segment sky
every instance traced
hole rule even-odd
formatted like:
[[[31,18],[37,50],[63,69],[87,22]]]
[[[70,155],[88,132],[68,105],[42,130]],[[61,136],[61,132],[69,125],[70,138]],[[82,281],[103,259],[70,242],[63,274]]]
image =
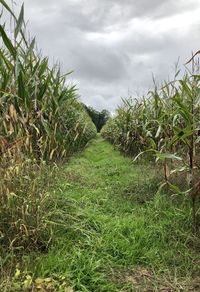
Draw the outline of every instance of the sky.
[[[200,0],[70,0],[24,0],[25,6],[25,16],[28,21],[28,28],[32,36],[36,36],[38,48],[40,48],[44,56],[49,56],[51,61],[60,62],[63,72],[73,71],[69,78],[70,82],[77,84],[78,92],[82,101],[98,110],[107,109],[113,112],[122,99],[130,95],[135,96],[146,94],[153,86],[152,73],[159,84],[173,75],[175,66],[178,60],[180,65],[184,70],[183,64],[190,58],[192,53],[200,49]],[[17,0],[18,6],[21,1]]]

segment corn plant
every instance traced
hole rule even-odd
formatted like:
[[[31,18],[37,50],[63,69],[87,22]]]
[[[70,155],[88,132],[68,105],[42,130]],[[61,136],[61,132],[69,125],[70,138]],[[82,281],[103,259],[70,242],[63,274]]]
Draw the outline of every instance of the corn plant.
[[[198,74],[191,74],[187,73],[179,80],[177,79],[179,71],[172,82],[165,83],[159,90],[156,85],[154,90],[149,92],[147,98],[135,99],[131,98],[124,100],[122,105],[118,108],[115,117],[109,121],[102,131],[102,135],[111,142],[115,144],[121,150],[135,157],[135,160],[145,153],[152,153],[151,157],[162,162],[164,171],[164,177],[165,181],[162,187],[166,185],[175,192],[182,192],[170,180],[171,174],[183,172],[187,173],[188,181],[188,187],[184,194],[190,194],[192,199],[193,221],[193,229],[196,230],[197,223],[196,220],[196,210],[195,205],[196,199],[199,194],[200,184],[196,174],[199,168],[196,155],[196,149],[200,141],[199,137],[200,103],[200,89],[199,84],[200,78]]]
[[[0,26],[0,35],[2,43],[0,50],[0,125],[1,138],[0,141],[1,152],[5,150],[5,142],[7,145],[6,149],[10,150],[14,148],[20,149],[24,152],[31,154],[35,157],[45,159],[56,159],[66,156],[69,152],[73,152],[74,139],[87,142],[84,136],[85,131],[81,131],[77,132],[77,123],[82,124],[82,128],[91,128],[91,135],[88,139],[95,135],[94,128],[91,122],[88,118],[79,120],[80,114],[77,114],[75,120],[73,113],[77,111],[76,101],[77,97],[75,86],[66,86],[68,74],[64,75],[60,72],[60,68],[56,65],[51,68],[49,65],[48,58],[44,58],[35,52],[35,39],[28,41],[26,38],[26,28],[24,20],[24,6],[22,5],[21,10],[17,18],[11,8],[2,0],[0,2],[3,8],[9,12],[13,19],[14,25],[14,31],[8,34],[6,24]],[[78,111],[84,112],[82,115],[86,116],[84,109],[79,107]],[[68,104],[71,111],[67,111]],[[75,131],[75,138],[71,133]],[[72,118],[70,114],[72,111]],[[67,112],[68,116],[64,113]]]
[[[9,13],[14,23],[14,31],[6,24],[0,24],[0,195],[0,246],[7,250],[46,250],[52,235],[52,223],[57,223],[57,217],[56,203],[52,195],[48,194],[48,187],[55,169],[45,162],[60,160],[83,148],[96,133],[95,127],[84,108],[78,100],[75,86],[67,85],[68,74],[63,75],[58,65],[50,66],[48,59],[38,54],[35,48],[35,39],[27,38],[26,28],[24,18],[24,6],[22,6],[18,17],[4,0],[0,0],[1,20],[4,13]]]

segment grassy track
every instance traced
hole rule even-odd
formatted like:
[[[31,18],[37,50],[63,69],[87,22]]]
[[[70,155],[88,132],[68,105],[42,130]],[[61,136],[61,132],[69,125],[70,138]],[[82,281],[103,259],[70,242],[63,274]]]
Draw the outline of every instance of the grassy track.
[[[109,144],[100,137],[92,141],[85,151],[72,159],[70,163],[59,171],[61,176],[56,183],[54,195],[60,198],[60,210],[67,215],[66,223],[69,228],[59,227],[52,247],[48,253],[39,256],[31,255],[31,258],[25,260],[26,267],[34,272],[36,276],[58,275],[67,277],[71,286],[77,291],[189,291],[189,287],[194,291],[199,291],[198,279],[200,256],[195,246],[199,245],[198,240],[190,234],[190,208],[188,208],[188,202],[180,203],[178,199],[171,199],[163,194],[155,195],[158,185],[158,173],[154,171],[153,167],[146,164],[133,164],[130,159],[124,157]],[[31,266],[33,256],[35,267]]]

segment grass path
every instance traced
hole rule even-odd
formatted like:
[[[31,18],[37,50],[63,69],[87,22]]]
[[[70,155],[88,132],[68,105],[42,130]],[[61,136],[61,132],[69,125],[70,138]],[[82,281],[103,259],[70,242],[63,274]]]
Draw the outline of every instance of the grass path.
[[[194,247],[194,239],[190,233],[189,212],[187,202],[181,205],[179,201],[175,201],[164,195],[155,195],[158,185],[157,174],[153,168],[147,164],[133,164],[130,159],[124,157],[109,144],[98,136],[83,152],[72,159],[68,165],[59,170],[61,176],[54,191],[54,195],[60,198],[60,209],[66,216],[66,222],[67,228],[58,228],[53,245],[47,254],[40,255],[35,260],[35,274],[42,276],[52,274],[67,277],[74,291],[179,291],[189,291],[189,285],[193,291],[200,291],[196,278],[194,287],[192,280],[198,272],[199,256]]]

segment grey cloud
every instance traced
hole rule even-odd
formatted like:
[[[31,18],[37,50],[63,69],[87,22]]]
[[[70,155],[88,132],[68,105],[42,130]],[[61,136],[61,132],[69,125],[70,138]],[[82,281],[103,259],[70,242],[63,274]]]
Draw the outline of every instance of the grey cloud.
[[[125,1],[117,0],[87,0],[69,1],[60,0],[59,2],[46,0],[25,0],[25,4],[27,1],[27,6],[29,5],[30,9],[37,7],[38,11],[42,12],[45,18],[45,14],[50,14],[56,11],[56,20],[71,27],[75,27],[81,30],[92,31],[105,29],[106,27],[115,23],[126,22],[131,19],[141,17],[147,17],[151,18],[158,17],[162,17],[180,12],[186,9],[192,9],[192,4],[196,5],[194,1],[190,0],[186,1],[182,0],[177,1],[171,0],[159,1],[161,0],[123,0]]]
[[[200,20],[193,23],[192,14],[188,14],[192,21],[186,28],[184,24],[188,19],[181,20],[184,29],[170,28],[171,16],[178,17],[183,13],[189,13],[200,9],[200,3],[194,0],[150,0],[61,0],[57,1],[51,0],[25,0],[25,6],[26,16],[29,21],[29,28],[32,34],[37,36],[38,47],[42,49],[43,54],[60,61],[64,71],[74,70],[71,79],[77,82],[80,94],[83,101],[100,109],[107,108],[112,111],[120,102],[120,97],[126,97],[129,93],[137,94],[138,90],[142,94],[149,89],[152,84],[152,73],[154,73],[159,83],[173,73],[172,66],[180,55],[180,64],[185,63],[192,51],[199,49],[199,38]],[[161,25],[165,26],[165,30],[159,30]],[[169,22],[162,23],[167,18]],[[149,29],[152,24],[153,32]]]

